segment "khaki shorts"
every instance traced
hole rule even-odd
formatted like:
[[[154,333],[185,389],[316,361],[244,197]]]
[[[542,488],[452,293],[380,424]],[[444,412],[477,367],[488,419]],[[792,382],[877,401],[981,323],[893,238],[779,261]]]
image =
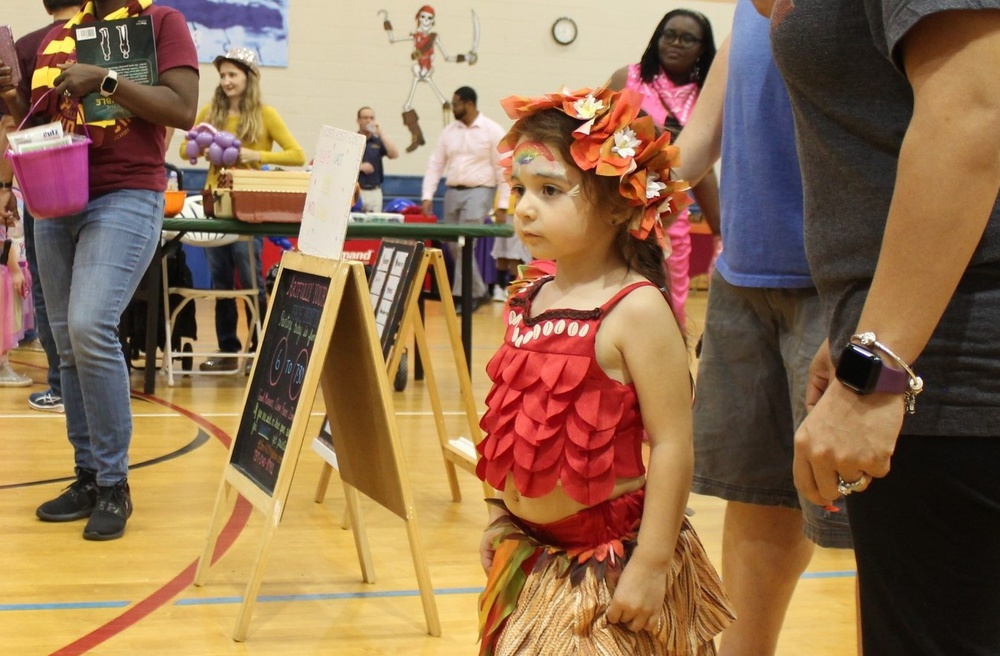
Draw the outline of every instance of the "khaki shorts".
[[[851,548],[851,537],[843,498],[837,502],[836,511],[818,507],[800,496],[793,483],[794,432],[805,416],[804,406],[809,364],[827,334],[818,297],[814,289],[752,288],[732,286],[716,271],[711,279],[702,351],[699,361],[694,416],[695,473],[692,491],[742,503],[803,509],[806,535],[822,547]]]

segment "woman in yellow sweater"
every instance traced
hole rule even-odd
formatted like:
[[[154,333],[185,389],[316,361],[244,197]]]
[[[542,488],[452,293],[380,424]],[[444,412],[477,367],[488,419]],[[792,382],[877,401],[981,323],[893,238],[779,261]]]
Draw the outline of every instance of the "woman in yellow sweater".
[[[262,104],[260,86],[260,72],[255,51],[247,48],[233,48],[213,61],[220,74],[220,82],[210,103],[200,110],[195,123],[208,123],[237,137],[242,143],[235,168],[259,168],[263,165],[300,166],[305,163],[305,154],[274,107]],[[267,304],[260,260],[263,238],[254,237],[252,262],[244,243],[238,242],[231,245],[206,249],[214,289],[234,289],[234,270],[238,273],[241,283],[249,286],[250,276],[257,276],[261,312]],[[235,301],[231,299],[216,299],[215,319],[219,350],[224,353],[237,353],[242,349],[236,329],[237,314]],[[235,356],[206,359],[199,367],[204,371],[238,370],[240,364]],[[211,164],[205,188],[214,188],[218,180],[218,166]],[[256,334],[252,334],[251,351],[256,348]],[[186,143],[181,143],[181,156],[186,157],[184,150]],[[272,150],[276,143],[281,150]]]

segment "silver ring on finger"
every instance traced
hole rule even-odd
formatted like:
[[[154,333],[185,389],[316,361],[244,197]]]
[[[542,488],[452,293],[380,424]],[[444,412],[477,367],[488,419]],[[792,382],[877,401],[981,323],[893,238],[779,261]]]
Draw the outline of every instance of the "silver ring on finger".
[[[840,494],[844,496],[847,496],[854,492],[863,491],[869,483],[872,478],[866,473],[862,473],[858,480],[851,482],[846,482],[838,473],[838,482],[837,489]]]
[[[66,88],[63,93],[63,95],[67,97],[71,97],[73,96],[73,92],[68,88]]]

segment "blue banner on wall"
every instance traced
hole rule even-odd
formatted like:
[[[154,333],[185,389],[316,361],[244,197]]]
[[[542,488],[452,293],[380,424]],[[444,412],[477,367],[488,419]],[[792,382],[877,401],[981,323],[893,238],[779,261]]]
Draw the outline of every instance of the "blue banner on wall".
[[[246,47],[256,50],[262,66],[288,66],[288,26],[289,0],[156,0],[158,4],[175,8],[184,14],[192,33],[201,62],[210,63],[219,55],[234,47]]]

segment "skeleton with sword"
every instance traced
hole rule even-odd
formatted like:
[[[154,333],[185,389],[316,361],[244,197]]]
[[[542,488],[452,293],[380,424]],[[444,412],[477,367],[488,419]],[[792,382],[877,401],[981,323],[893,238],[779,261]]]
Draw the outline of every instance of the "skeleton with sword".
[[[391,23],[388,18],[388,12],[384,9],[377,12],[383,17],[383,26],[391,44],[408,41],[414,42],[411,57],[414,61],[412,69],[413,79],[408,97],[403,107],[403,122],[411,133],[412,141],[406,149],[409,153],[425,143],[422,131],[419,125],[417,114],[412,105],[418,83],[427,83],[437,97],[442,107],[445,121],[447,124],[450,104],[433,80],[433,62],[436,49],[440,51],[446,62],[467,62],[471,65],[477,63],[480,28],[477,13],[472,9],[473,33],[473,44],[469,52],[452,56],[446,51],[437,33],[432,31],[435,24],[435,12],[432,6],[423,5],[416,14],[416,30],[406,36],[396,37]]]

